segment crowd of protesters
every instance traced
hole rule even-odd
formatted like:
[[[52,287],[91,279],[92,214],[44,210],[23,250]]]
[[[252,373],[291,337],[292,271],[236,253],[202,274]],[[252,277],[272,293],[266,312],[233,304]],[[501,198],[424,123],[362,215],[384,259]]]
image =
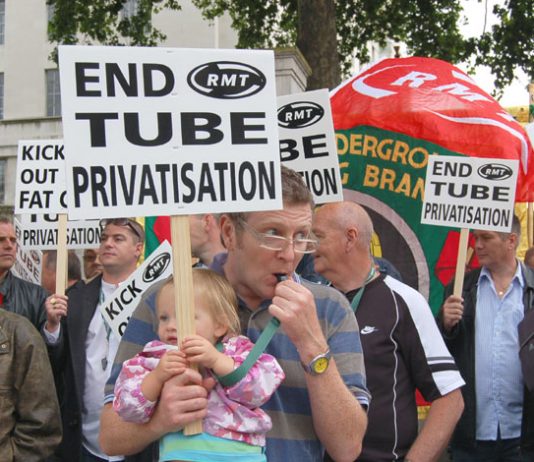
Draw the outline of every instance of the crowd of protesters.
[[[190,216],[191,249],[197,271],[211,271],[210,286],[195,295],[197,335],[178,342],[169,280],[154,284],[144,294],[120,340],[114,334],[98,308],[135,272],[145,241],[145,229],[130,217],[101,220],[101,243],[98,249],[85,249],[82,266],[75,252],[68,252],[69,283],[65,295],[55,293],[56,252],[44,253],[43,288],[13,275],[17,246],[15,231],[10,218],[0,217],[0,460],[81,462],[177,460],[310,461],[435,461],[448,449],[453,461],[534,461],[534,361],[527,352],[534,349],[534,270],[529,268],[532,249],[525,254],[525,265],[516,256],[521,231],[517,219],[509,233],[474,230],[475,252],[482,267],[466,274],[461,297],[448,293],[435,320],[424,296],[391,275],[392,266],[375,260],[369,250],[374,227],[365,209],[351,202],[328,204],[315,210],[310,193],[298,173],[282,168],[283,210]],[[418,430],[415,394],[417,388],[431,404],[424,426]],[[119,389],[121,406],[136,412],[143,418],[125,419],[113,405]],[[183,427],[200,419],[204,421],[202,434],[184,436]],[[131,386],[123,381],[140,365],[148,371]],[[227,300],[224,313],[212,311],[221,300]]]

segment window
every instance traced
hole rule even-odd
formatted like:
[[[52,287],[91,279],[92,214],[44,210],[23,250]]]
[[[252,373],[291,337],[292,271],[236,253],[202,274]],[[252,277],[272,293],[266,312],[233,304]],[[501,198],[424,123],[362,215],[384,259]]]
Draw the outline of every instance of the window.
[[[127,0],[124,4],[122,8],[121,13],[122,18],[128,18],[128,19],[137,14],[139,0]]]
[[[61,116],[61,110],[60,86],[58,69],[50,69],[46,71],[46,102],[47,100],[46,115],[49,116]]]
[[[5,159],[0,159],[0,204],[5,204],[5,176],[6,172],[7,160]]]
[[[0,73],[0,120],[4,118],[4,73]]]
[[[5,36],[5,0],[0,0],[0,44],[4,44]]]
[[[55,5],[53,5],[47,4],[47,22],[50,22],[52,19],[54,15],[55,11]]]

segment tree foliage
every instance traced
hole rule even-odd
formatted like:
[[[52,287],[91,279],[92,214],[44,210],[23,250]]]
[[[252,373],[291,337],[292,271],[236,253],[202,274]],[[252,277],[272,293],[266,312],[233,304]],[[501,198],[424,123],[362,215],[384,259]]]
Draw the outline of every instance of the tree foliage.
[[[368,44],[372,41],[384,47],[388,40],[406,43],[410,55],[435,57],[454,63],[466,61],[489,65],[497,78],[496,85],[500,89],[512,80],[514,68],[521,67],[534,78],[534,41],[531,36],[534,25],[532,0],[509,0],[494,9],[501,22],[479,38],[464,39],[459,29],[460,23],[465,20],[460,0],[191,0],[209,20],[226,13],[230,15],[233,26],[238,32],[239,40],[237,46],[241,48],[273,48],[299,45],[319,81],[311,84],[312,88],[337,85],[342,73],[347,74],[355,59],[364,64],[371,59]],[[164,8],[180,9],[179,0],[138,0],[137,14],[129,17],[120,13],[127,0],[46,0],[56,10],[49,27],[50,40],[57,43],[96,42],[107,44],[154,45],[165,37],[161,32],[152,28],[150,16]],[[328,72],[333,66],[337,72]]]
[[[502,5],[494,5],[493,12],[499,20],[497,24],[491,27],[491,31],[483,34],[477,43],[478,51],[475,63],[489,66],[495,77],[495,86],[500,89],[513,80],[515,69],[520,68],[529,76],[530,81],[534,81],[534,5],[532,0],[508,0]]]

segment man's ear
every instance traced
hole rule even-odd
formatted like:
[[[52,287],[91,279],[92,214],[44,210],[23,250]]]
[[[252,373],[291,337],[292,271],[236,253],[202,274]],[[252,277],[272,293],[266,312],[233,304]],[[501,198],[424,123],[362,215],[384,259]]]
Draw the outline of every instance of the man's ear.
[[[211,214],[204,214],[201,219],[203,228],[205,232],[209,232],[208,231],[211,225],[211,222],[213,218]]]
[[[220,229],[222,241],[224,246],[227,250],[231,250],[235,248],[235,242],[236,238],[235,233],[235,228],[234,224],[227,215],[223,214],[220,218]]]
[[[137,242],[136,245],[136,251],[135,249],[136,258],[139,259],[141,255],[143,248],[143,243],[141,242]]]
[[[358,231],[356,228],[350,227],[352,228],[347,228],[345,232],[346,242],[345,247],[346,251],[348,251],[354,247],[357,243],[358,239]]]

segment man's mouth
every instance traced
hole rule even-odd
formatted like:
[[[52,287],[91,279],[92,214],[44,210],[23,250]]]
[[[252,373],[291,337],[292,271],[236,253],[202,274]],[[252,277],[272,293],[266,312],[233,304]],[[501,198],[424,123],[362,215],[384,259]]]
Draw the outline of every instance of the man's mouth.
[[[277,282],[281,282],[288,279],[288,275],[285,273],[277,272],[279,273],[273,273],[273,276],[276,278]]]

